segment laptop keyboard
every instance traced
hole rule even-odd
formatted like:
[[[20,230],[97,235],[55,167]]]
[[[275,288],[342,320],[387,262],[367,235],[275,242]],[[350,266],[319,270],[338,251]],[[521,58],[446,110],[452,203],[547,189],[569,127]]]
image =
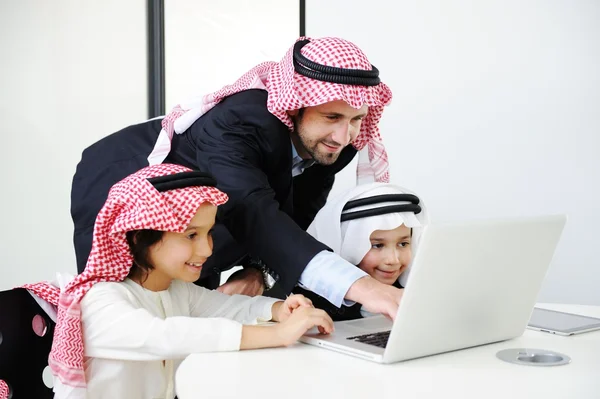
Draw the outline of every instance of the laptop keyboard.
[[[346,338],[346,339],[371,345],[383,348],[385,348],[387,344],[391,330],[389,331],[384,331],[376,333],[367,334],[356,336]]]

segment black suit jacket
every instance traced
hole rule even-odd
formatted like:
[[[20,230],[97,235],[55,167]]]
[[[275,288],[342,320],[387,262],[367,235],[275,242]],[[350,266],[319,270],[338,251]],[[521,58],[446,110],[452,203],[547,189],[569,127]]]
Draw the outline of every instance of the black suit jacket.
[[[229,195],[229,201],[218,208],[213,254],[204,266],[200,280],[212,282],[204,285],[214,287],[220,272],[247,261],[248,255],[261,260],[272,270],[284,292],[290,292],[307,264],[321,250],[331,250],[304,231],[324,204],[333,184],[335,174],[346,166],[357,153],[351,145],[345,148],[336,162],[329,166],[313,165],[296,178],[292,178],[292,146],[288,127],[266,110],[267,92],[260,90],[249,90],[228,97],[200,118],[184,134],[173,136],[171,152],[164,162],[178,164],[208,172],[215,176],[219,188]],[[97,142],[84,151],[73,181],[71,200],[71,211],[75,227],[74,239],[79,271],[83,270],[90,251],[94,221],[107,196],[110,187],[124,177],[144,167],[160,131],[160,119],[126,128]]]

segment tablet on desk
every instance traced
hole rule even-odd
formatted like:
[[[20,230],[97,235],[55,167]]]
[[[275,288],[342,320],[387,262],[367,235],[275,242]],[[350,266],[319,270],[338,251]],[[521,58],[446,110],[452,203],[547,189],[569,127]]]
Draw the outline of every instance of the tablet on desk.
[[[600,330],[600,319],[568,313],[538,308],[534,308],[527,327],[530,329],[566,336],[581,333],[597,330]]]

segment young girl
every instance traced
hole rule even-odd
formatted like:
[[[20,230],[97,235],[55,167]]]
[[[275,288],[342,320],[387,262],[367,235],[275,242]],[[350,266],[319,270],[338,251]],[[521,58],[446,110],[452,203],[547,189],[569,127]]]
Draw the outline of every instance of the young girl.
[[[332,322],[325,312],[312,307],[310,301],[300,295],[291,296],[284,302],[264,297],[230,296],[194,285],[212,249],[211,230],[214,224],[217,207],[227,201],[227,196],[216,188],[213,178],[180,166],[164,164],[145,168],[114,185],[96,220],[92,249],[84,272],[73,279],[60,293],[57,322],[49,364],[55,376],[55,398],[175,398],[174,373],[183,358],[192,353],[274,347],[290,344],[315,325],[326,334],[333,330]],[[271,326],[252,325],[262,321],[275,321],[281,323]]]
[[[387,183],[371,183],[357,186],[327,203],[318,213],[307,231],[314,237],[328,246],[336,253],[349,262],[356,265],[367,274],[381,282],[401,288],[405,286],[413,253],[417,246],[422,228],[428,221],[428,216],[423,204],[413,193],[403,188]],[[355,319],[372,315],[359,304],[337,308],[322,297],[300,287],[295,287],[294,292],[303,294],[312,300],[315,307],[326,310],[334,321]]]

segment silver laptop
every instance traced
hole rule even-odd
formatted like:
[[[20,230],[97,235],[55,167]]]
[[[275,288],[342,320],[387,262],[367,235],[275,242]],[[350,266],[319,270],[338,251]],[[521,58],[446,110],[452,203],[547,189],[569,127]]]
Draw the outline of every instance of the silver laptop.
[[[492,220],[455,224],[432,224],[425,227],[394,323],[381,315],[363,319],[335,323],[335,333],[321,336],[314,328],[301,337],[301,342],[382,363],[391,363],[491,343],[506,340],[522,335],[530,318],[540,289],[566,221],[565,215],[505,220]]]

